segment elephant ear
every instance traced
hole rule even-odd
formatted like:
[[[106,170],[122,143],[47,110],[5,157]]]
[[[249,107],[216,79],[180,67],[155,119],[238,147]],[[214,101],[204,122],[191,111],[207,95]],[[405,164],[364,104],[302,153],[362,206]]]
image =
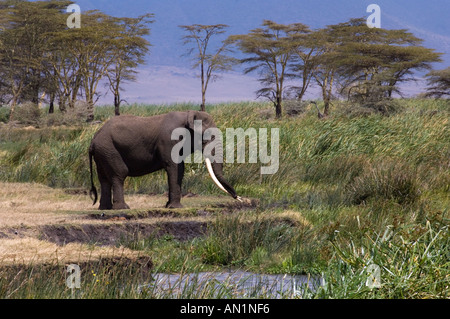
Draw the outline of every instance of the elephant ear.
[[[187,126],[189,129],[194,130],[194,123],[197,118],[198,111],[189,111],[188,113]]]
[[[187,128],[192,129],[190,130],[195,130],[195,121],[201,121],[202,123],[202,131],[215,126],[214,122],[209,114],[205,112],[195,111],[188,111]]]

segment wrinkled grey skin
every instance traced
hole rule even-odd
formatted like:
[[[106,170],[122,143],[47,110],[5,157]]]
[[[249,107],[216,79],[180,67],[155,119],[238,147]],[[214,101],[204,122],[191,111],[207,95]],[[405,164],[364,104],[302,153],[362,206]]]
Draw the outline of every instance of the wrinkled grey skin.
[[[181,187],[185,169],[184,162],[180,164],[174,163],[171,157],[172,148],[180,141],[171,141],[172,131],[177,128],[187,128],[191,133],[192,153],[194,149],[194,121],[201,119],[204,131],[209,128],[216,127],[212,118],[207,113],[194,111],[187,112],[175,112],[151,117],[119,116],[110,120],[97,132],[92,141],[89,151],[92,189],[91,193],[94,197],[94,206],[99,198],[93,182],[93,172],[92,168],[94,159],[96,164],[98,177],[101,184],[100,210],[107,210],[130,209],[124,200],[123,184],[127,176],[136,177],[141,176],[164,169],[167,173],[169,188],[169,198],[166,208],[178,208],[182,207],[180,202],[182,195]],[[223,177],[223,164],[213,162],[213,169],[218,179],[232,197],[237,198],[235,190]],[[203,143],[203,149],[207,144]]]

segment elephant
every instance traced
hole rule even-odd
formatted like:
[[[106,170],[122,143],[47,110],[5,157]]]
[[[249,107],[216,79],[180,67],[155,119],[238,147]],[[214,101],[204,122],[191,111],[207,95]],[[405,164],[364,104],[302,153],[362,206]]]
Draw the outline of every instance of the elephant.
[[[161,115],[146,117],[141,117],[129,115],[123,115],[112,118],[101,127],[93,137],[89,150],[91,189],[90,193],[95,205],[98,200],[98,195],[93,178],[93,158],[96,164],[98,178],[101,185],[100,210],[121,210],[130,208],[124,201],[124,182],[127,177],[136,177],[146,175],[164,169],[168,176],[169,193],[166,208],[181,208],[182,184],[185,168],[184,160],[178,163],[172,159],[172,148],[180,141],[172,140],[172,134],[175,129],[182,128],[191,132],[191,139],[194,140],[194,121],[202,121],[202,135],[208,128],[216,128],[214,121],[208,113],[197,111],[190,111],[186,112],[172,112]],[[223,163],[218,161],[211,163],[210,159],[205,158],[208,170],[214,182],[224,191],[237,200],[242,201],[241,197],[237,196],[236,191],[223,176]],[[206,143],[202,138],[202,151],[208,143],[214,143],[214,139]],[[191,143],[191,154],[195,151],[195,144]]]

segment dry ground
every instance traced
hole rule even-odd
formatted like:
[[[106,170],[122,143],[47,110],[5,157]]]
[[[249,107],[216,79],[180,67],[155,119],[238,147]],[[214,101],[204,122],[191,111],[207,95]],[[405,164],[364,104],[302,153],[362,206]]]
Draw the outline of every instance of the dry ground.
[[[31,227],[47,225],[70,224],[90,224],[99,222],[87,217],[90,215],[98,213],[97,206],[93,206],[91,198],[81,191],[53,189],[39,184],[0,183],[0,228],[8,228]],[[167,200],[167,196],[161,195],[154,196],[138,195],[126,195],[126,201],[132,206],[133,211],[154,210],[169,214],[171,211],[163,208]],[[206,197],[194,197],[185,197],[182,202],[186,207],[194,209],[211,206],[219,206],[233,205],[235,202],[227,197],[216,197],[212,196]],[[154,218],[151,222],[157,221]]]
[[[240,209],[254,205],[250,202],[241,206],[229,197],[197,196],[185,197],[182,202],[187,208],[179,210],[169,210],[163,208],[167,200],[167,196],[126,195],[127,202],[134,208],[130,211],[100,212],[92,205],[92,201],[85,191],[54,189],[38,184],[0,183],[0,265],[38,263],[45,263],[57,261],[67,263],[118,257],[137,258],[139,254],[123,247],[117,248],[119,239],[142,236],[170,234],[181,240],[201,235],[206,229],[207,222],[212,220],[217,213],[222,213],[236,208]]]
[[[62,246],[46,241],[33,238],[19,238],[17,239],[2,239],[0,242],[0,266],[16,265],[57,264],[68,264],[72,263],[79,264],[85,262],[91,262],[103,259],[123,258],[132,259],[143,257],[141,253],[123,247],[99,246],[78,243],[74,243]]]

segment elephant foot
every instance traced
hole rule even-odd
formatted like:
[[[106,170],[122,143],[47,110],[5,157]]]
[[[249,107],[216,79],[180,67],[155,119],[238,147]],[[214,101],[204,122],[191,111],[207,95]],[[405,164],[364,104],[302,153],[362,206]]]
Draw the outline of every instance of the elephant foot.
[[[114,205],[113,203],[113,208],[111,209],[116,210],[128,210],[131,208],[125,203],[115,203]]]
[[[171,209],[179,208],[183,208],[183,204],[182,206],[181,203],[177,202],[179,203],[172,203],[169,202],[166,204],[166,208],[173,208]]]
[[[99,208],[100,211],[111,210],[113,209],[113,206],[111,205],[100,205]]]

